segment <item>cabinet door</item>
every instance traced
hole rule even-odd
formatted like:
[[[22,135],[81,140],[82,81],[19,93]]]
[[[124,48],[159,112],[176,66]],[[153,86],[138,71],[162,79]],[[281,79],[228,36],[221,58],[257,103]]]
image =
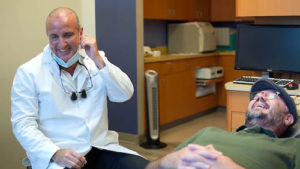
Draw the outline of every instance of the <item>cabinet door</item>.
[[[235,131],[236,129],[245,124],[245,115],[246,113],[244,112],[232,111],[232,120],[231,131]]]
[[[144,0],[144,18],[147,19],[155,19],[176,20],[199,20],[208,21],[210,16],[210,9],[209,0]]]
[[[216,56],[207,56],[209,57],[204,57],[193,59],[191,59],[191,64],[192,62],[193,67],[195,67],[195,69],[200,67],[204,67],[213,66],[217,65],[217,61],[218,57]]]
[[[197,17],[198,17],[200,21],[210,21],[210,11],[211,9],[210,4],[210,0],[195,0],[196,11]]]
[[[239,91],[228,91],[227,100],[227,129],[228,131],[232,131],[244,124],[245,120],[245,113],[247,110],[247,109],[249,102],[249,92]]]
[[[277,1],[271,0],[236,0],[236,11],[237,16],[241,17],[254,16],[299,16],[300,14],[300,1],[298,0],[275,0]]]
[[[235,13],[235,0],[211,0],[211,21],[232,21],[236,20]]]
[[[165,19],[169,18],[169,15],[172,15],[171,11],[168,9],[170,9],[169,6],[170,5],[169,0],[144,0],[144,18],[147,19]]]
[[[250,17],[245,17],[241,18],[236,15],[236,0],[211,0],[211,21],[217,22],[220,21],[220,22],[227,21],[253,21],[254,19]],[[256,0],[252,0],[254,1]]]
[[[161,125],[176,121],[197,112],[194,112],[192,108],[194,105],[191,104],[195,103],[191,100],[195,99],[195,83],[194,76],[193,72],[179,72],[175,74],[165,75],[160,77],[159,82],[159,86],[160,120]]]
[[[185,2],[188,9],[187,12],[188,16],[187,16],[189,20],[204,21],[209,21],[210,17],[210,4],[209,0],[186,0],[186,2]]]
[[[167,2],[167,9],[168,17],[165,19],[176,20],[187,20],[188,18],[188,10],[189,12],[188,6],[185,0],[166,0]]]

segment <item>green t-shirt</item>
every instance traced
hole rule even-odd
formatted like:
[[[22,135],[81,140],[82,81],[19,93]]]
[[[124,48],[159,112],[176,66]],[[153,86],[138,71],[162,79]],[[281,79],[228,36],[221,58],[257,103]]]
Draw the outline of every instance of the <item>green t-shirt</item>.
[[[300,169],[300,138],[277,138],[273,132],[269,130],[264,129],[258,126],[256,126],[251,128],[247,128],[237,132],[230,132],[220,129],[212,127],[205,128],[197,133],[189,139],[178,146],[176,150],[180,149],[190,143],[204,145],[212,144],[216,150],[223,152],[223,154],[233,159],[235,162],[248,169]]]

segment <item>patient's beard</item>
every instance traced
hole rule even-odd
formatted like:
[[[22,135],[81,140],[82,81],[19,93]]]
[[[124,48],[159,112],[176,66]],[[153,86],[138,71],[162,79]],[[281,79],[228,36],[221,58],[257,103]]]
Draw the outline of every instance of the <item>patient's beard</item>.
[[[246,114],[245,125],[248,127],[252,127],[256,125],[260,126],[264,128],[276,128],[280,126],[281,126],[283,119],[283,114],[285,113],[275,112],[270,112],[267,114],[263,113],[259,111],[252,111],[252,112],[248,110]]]

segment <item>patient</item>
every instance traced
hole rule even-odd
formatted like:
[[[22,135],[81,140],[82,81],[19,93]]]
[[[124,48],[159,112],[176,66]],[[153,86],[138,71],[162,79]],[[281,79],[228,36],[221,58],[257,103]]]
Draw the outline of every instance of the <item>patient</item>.
[[[288,131],[294,128],[298,118],[296,107],[294,102],[289,96],[286,91],[269,80],[263,79],[255,83],[252,87],[250,93],[250,101],[246,115],[246,121],[245,126],[241,126],[236,132],[229,132],[213,127],[206,128],[198,132],[188,140],[179,145],[175,152],[169,154],[156,161],[149,163],[146,169],[161,168],[201,169],[215,169],[219,168],[224,169],[240,169],[244,168],[251,169],[300,169],[300,139],[292,137],[288,137],[284,138]]]

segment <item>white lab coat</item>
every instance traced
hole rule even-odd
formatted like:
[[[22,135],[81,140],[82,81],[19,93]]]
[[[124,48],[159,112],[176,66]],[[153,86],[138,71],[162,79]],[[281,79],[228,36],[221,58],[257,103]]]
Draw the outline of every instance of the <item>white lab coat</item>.
[[[62,87],[59,67],[56,62],[52,59],[49,46],[47,45],[43,52],[18,68],[13,83],[11,94],[11,109],[12,113],[11,120],[14,134],[25,150],[33,168],[34,169],[43,169],[64,168],[59,166],[54,162],[50,162],[51,157],[59,149],[70,148],[85,156],[92,146],[102,149],[133,154],[137,153],[121,146],[118,143],[118,133],[108,130],[107,96],[111,101],[118,102],[122,102],[128,100],[132,95],[134,90],[131,82],[127,75],[114,65],[110,63],[104,55],[104,52],[98,51],[105,61],[105,67],[99,70],[90,58],[81,52],[80,62],[86,66],[92,79],[93,88],[88,90],[86,99],[78,97],[77,101],[71,101],[69,96]],[[88,88],[86,87],[90,82],[88,72],[83,68],[74,71],[74,81],[77,91]],[[64,88],[70,89],[67,83]]]

